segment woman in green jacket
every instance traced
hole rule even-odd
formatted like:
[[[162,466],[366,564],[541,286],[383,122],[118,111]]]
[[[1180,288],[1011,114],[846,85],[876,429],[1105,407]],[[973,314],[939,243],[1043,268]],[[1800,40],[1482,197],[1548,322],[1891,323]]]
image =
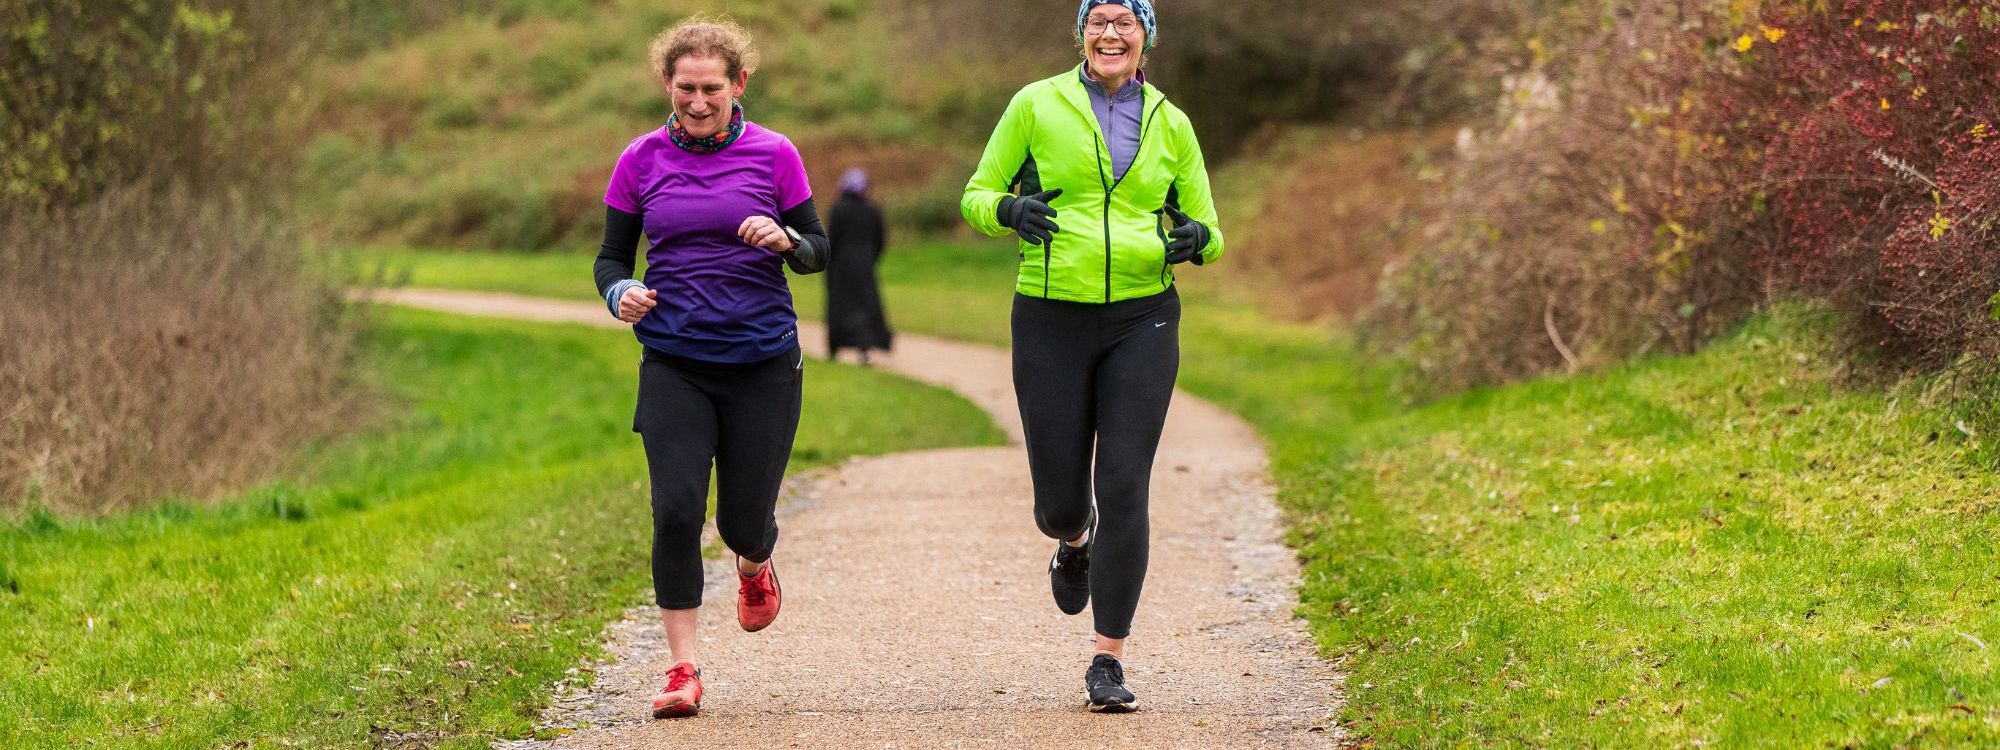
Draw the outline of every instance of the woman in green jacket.
[[[1224,249],[1201,151],[1187,116],[1145,80],[1140,66],[1157,35],[1150,0],[1082,0],[1075,29],[1084,64],[1021,89],[1004,112],[962,197],[961,212],[972,226],[991,236],[1019,235],[1021,260],[1012,315],[1014,380],[1027,441],[1039,528],[1059,543],[1049,567],[1053,595],[1061,611],[1075,615],[1091,602],[1097,642],[1085,682],[1091,711],[1134,711],[1139,703],[1124,683],[1122,657],[1147,565],[1149,479],[1177,372],[1180,306],[1173,284],[1176,269],[1215,261]]]

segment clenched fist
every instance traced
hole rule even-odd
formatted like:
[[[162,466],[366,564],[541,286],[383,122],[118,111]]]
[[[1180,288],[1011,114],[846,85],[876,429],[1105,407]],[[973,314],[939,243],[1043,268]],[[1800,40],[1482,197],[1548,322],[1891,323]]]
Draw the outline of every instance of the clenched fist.
[[[786,253],[795,250],[795,243],[779,223],[767,216],[758,215],[746,218],[739,227],[739,237],[748,244],[768,250],[775,253]]]
[[[618,318],[622,321],[633,324],[640,322],[658,303],[656,290],[644,287],[634,287],[626,291],[619,301],[619,309]]]

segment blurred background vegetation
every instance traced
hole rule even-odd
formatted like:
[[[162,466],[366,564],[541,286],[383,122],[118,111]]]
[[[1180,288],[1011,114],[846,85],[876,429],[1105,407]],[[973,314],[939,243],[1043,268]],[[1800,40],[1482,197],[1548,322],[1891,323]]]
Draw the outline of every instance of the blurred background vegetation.
[[[650,36],[690,12],[728,11],[756,32],[766,60],[746,96],[750,115],[798,141],[823,195],[846,166],[868,167],[902,237],[960,234],[955,199],[986,132],[1013,90],[1072,64],[1072,3],[884,0],[549,0],[292,3],[6,1],[0,86],[0,186],[9,215],[8,266],[61,271],[6,276],[7,369],[4,496],[48,504],[227,485],[214,457],[335,430],[358,415],[343,373],[362,314],[338,300],[355,271],[336,267],[339,247],[590,252],[612,155],[669,111],[643,60]],[[1499,0],[1226,3],[1180,0],[1161,4],[1161,36],[1147,73],[1194,117],[1210,154],[1236,261],[1221,270],[1280,318],[1354,323],[1409,399],[1698,347],[1779,298],[1809,296],[1842,319],[1848,356],[1878,372],[1980,371],[1995,352],[1993,238],[2000,11],[1975,0]],[[252,435],[235,447],[146,432],[168,412],[202,414],[218,436]],[[162,367],[208,384],[202,407],[125,383]],[[105,461],[137,451],[156,457],[114,472]],[[81,434],[117,444],[66,457]],[[241,367],[208,367],[216,357],[245,357]]]

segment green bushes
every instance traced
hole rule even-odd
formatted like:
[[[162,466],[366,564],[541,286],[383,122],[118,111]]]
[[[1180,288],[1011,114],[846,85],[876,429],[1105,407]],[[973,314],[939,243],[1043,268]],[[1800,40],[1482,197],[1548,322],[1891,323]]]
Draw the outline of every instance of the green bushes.
[[[173,179],[209,187],[241,176],[269,145],[253,135],[276,110],[276,102],[258,99],[265,75],[282,73],[295,65],[303,44],[282,34],[285,9],[272,4],[235,0],[208,3],[56,0],[52,2],[0,5],[0,124],[0,201],[35,206],[82,202],[113,186],[145,179]]]

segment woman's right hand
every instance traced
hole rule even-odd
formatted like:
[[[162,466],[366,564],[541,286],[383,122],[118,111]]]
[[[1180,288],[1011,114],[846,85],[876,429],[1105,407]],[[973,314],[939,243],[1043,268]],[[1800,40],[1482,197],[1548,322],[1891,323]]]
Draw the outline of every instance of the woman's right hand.
[[[1030,195],[1002,197],[997,207],[997,220],[1001,226],[1014,229],[1020,237],[1031,244],[1048,247],[1059,227],[1054,220],[1058,213],[1049,204],[1062,194],[1062,189],[1058,188]]]
[[[619,320],[636,325],[657,305],[657,292],[651,288],[635,287],[626,291],[619,301]]]

